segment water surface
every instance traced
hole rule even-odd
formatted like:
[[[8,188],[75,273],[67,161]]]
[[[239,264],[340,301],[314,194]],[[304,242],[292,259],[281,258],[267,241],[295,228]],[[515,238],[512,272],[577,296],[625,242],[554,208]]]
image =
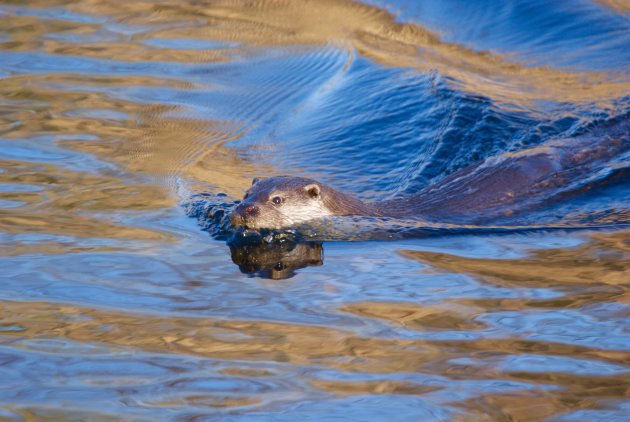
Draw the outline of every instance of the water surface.
[[[630,295],[630,158],[627,131],[607,138],[606,125],[628,122],[630,90],[630,9],[624,1],[364,1],[142,1],[110,2],[49,0],[40,2],[0,1],[0,367],[0,419],[15,420],[375,420],[626,420],[630,411]],[[217,211],[228,210],[256,176],[293,174],[312,177],[367,200],[395,198],[421,191],[480,161],[532,151],[560,142],[567,146],[584,135],[592,137],[593,152],[607,139],[618,143],[614,153],[594,155],[589,168],[554,186],[549,198],[517,198],[520,205],[533,200],[509,221],[493,217],[480,226],[447,222],[416,230],[408,222],[350,221],[323,235],[319,227],[305,243],[228,242]]]

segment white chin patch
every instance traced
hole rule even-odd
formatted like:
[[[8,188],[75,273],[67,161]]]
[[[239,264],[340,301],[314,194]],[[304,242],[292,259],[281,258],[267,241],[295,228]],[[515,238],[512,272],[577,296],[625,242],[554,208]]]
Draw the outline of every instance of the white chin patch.
[[[327,209],[317,202],[313,202],[305,205],[284,205],[281,209],[285,226],[292,226],[307,222],[315,219],[327,217],[332,215]]]

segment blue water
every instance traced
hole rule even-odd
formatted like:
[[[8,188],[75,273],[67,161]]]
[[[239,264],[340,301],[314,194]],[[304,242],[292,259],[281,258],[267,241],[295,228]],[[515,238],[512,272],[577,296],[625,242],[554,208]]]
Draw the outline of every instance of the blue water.
[[[193,1],[53,2],[0,2],[0,369],[0,419],[13,420],[465,420],[628,420],[630,234],[630,141],[628,130],[630,87],[630,9],[620,1],[425,1],[197,2]],[[283,174],[311,177],[368,201],[424,195],[423,218],[379,219],[361,217],[333,219],[282,232],[233,230],[226,217],[255,177]],[[509,158],[551,149],[567,151],[562,170],[539,189],[516,195],[509,209],[489,206],[499,188],[484,184],[489,173],[498,186],[519,186],[503,164]]]

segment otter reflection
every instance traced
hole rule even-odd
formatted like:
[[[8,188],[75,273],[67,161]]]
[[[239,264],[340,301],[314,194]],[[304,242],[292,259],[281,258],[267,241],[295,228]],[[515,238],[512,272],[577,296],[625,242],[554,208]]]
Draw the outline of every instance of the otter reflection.
[[[292,278],[298,269],[310,266],[318,266],[323,265],[323,247],[321,242],[300,242],[285,240],[286,241],[268,243],[263,241],[259,243],[247,244],[230,244],[231,258],[243,273],[276,280]]]

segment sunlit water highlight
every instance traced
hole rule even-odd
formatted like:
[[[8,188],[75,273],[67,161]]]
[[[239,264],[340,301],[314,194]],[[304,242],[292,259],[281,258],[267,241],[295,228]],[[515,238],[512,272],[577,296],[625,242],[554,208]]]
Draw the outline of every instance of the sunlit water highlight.
[[[628,122],[630,87],[630,7],[620,0],[439,2],[317,0],[201,3],[192,1],[50,2],[0,2],[0,369],[0,419],[15,420],[398,420],[627,420],[630,409],[629,261],[630,181],[627,131],[606,132],[607,124]],[[227,214],[255,176],[290,174],[312,177],[369,201],[402,197],[443,183],[450,176],[482,161],[582,138],[597,152],[582,170],[548,190],[544,198],[516,198],[518,213],[500,219],[479,207],[474,220],[336,219],[281,233],[233,230],[226,223]]]

